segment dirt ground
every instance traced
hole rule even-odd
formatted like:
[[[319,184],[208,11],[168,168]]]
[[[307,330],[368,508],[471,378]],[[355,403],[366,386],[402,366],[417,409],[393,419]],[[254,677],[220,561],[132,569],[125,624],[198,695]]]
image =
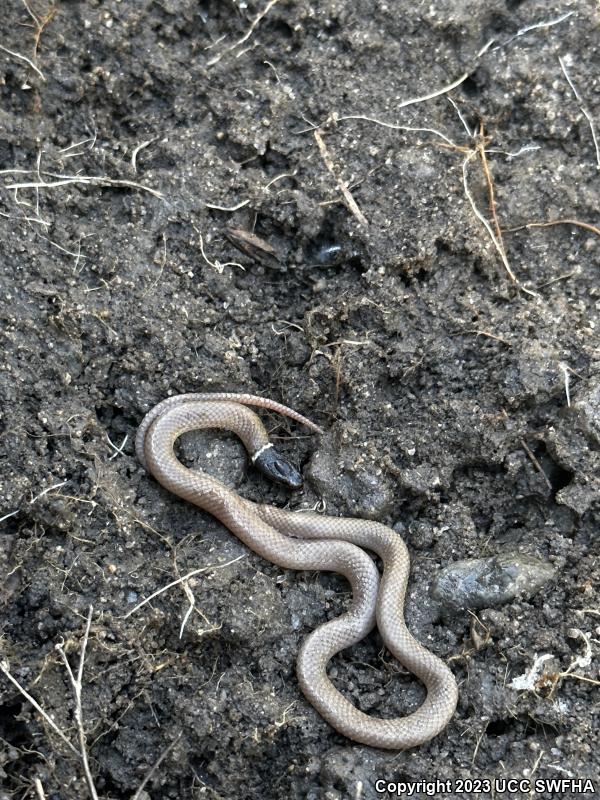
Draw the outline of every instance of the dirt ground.
[[[464,2],[237,0],[5,0],[0,27],[0,518],[0,657],[0,798],[67,800],[92,796],[79,756],[74,696],[64,658],[76,669],[91,606],[91,622],[81,685],[90,774],[102,800],[177,798],[364,800],[393,795],[376,781],[452,780],[440,797],[462,797],[459,779],[597,778],[600,773],[599,668],[600,371],[599,268],[600,7],[593,0]],[[459,708],[447,729],[425,746],[393,754],[354,744],[335,732],[302,697],[294,674],[297,650],[309,631],[346,608],[350,590],[338,576],[288,572],[255,556],[213,519],[162,490],[134,458],[133,437],[144,412],[172,393],[213,390],[241,391],[273,397],[317,421],[328,431],[321,439],[272,415],[264,415],[275,440],[306,475],[305,488],[291,495],[248,470],[241,445],[225,435],[190,436],[182,446],[186,463],[204,466],[251,499],[302,509],[324,500],[327,514],[365,516],[391,524],[408,543],[413,565],[405,615],[414,634],[449,664],[459,683]],[[375,632],[330,665],[337,687],[373,716],[405,716],[421,702],[423,689],[388,655]],[[527,591],[474,610],[431,595],[432,582],[453,562],[508,554],[537,558],[552,577],[535,594]],[[253,232],[273,250],[240,252],[228,237],[228,227]],[[147,596],[200,567],[203,571],[129,614]],[[579,797],[574,789],[520,791],[510,797]],[[36,699],[55,727],[33,708],[14,681]],[[480,797],[508,797],[493,783]]]

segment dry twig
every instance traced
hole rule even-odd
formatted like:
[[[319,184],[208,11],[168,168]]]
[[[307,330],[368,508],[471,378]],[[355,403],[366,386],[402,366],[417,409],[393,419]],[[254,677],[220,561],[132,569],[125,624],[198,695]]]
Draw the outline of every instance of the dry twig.
[[[138,787],[131,799],[132,800],[139,800],[145,787],[159,768],[161,764],[179,741],[182,735],[181,731],[174,740],[165,748]]]
[[[98,795],[91,772],[88,759],[82,707],[82,682],[86,651],[90,630],[93,611],[93,606],[90,605],[84,634],[81,645],[77,676],[75,677],[65,652],[61,644],[54,646],[62,659],[71,683],[75,701],[75,718],[79,741],[80,755],[87,784],[92,800],[98,800]]]
[[[54,5],[50,6],[49,10],[41,17],[34,13],[31,8],[25,0],[22,0],[24,6],[35,24],[34,42],[33,53],[33,58],[36,60],[41,36],[44,30],[56,15],[59,9]]]
[[[467,198],[475,215],[484,226],[494,246],[499,254],[506,271],[513,283],[519,285],[518,281],[508,262],[503,246],[496,236],[489,222],[483,215],[478,208],[468,185],[468,167],[469,163],[474,157],[478,155],[478,149],[470,151],[464,160],[462,165],[464,193]]]
[[[338,172],[328,151],[322,136],[318,129],[313,131],[316,142],[325,165],[335,180],[345,200],[347,207],[359,222],[362,226],[368,226],[368,223],[349,190],[348,185],[338,174]]]
[[[524,439],[520,440],[522,446],[533,465],[536,470],[541,475],[550,491],[552,491],[553,487],[551,482],[544,471],[542,466],[531,449],[530,449]]]
[[[475,215],[484,226],[494,246],[511,281],[522,291],[532,296],[536,296],[534,292],[522,286],[518,280],[509,263],[497,214],[497,207],[493,180],[486,154],[486,140],[483,122],[480,122],[480,128],[474,148],[457,144],[440,131],[432,128],[407,126],[390,123],[365,115],[348,115],[340,116],[334,115],[329,118],[335,122],[350,120],[362,120],[394,130],[432,133],[441,139],[439,145],[465,154],[462,167],[464,193]],[[486,181],[492,226],[478,208],[468,183],[468,165],[475,156],[479,156]],[[319,129],[315,129],[313,132],[326,165],[335,178],[351,211],[366,224],[366,220],[348,190],[347,184],[342,184],[337,174],[334,166],[325,148]],[[445,93],[461,83],[467,77],[466,73],[458,81],[432,94],[404,102],[400,107],[430,99]],[[471,135],[471,131],[455,103],[451,100],[466,131]]]
[[[600,228],[588,223],[576,219],[564,218],[565,219],[560,219],[543,222],[532,222],[517,226],[507,228],[503,228],[505,232],[513,232],[529,228],[546,227],[564,224],[573,225],[589,231],[599,236],[600,236]]]
[[[477,139],[477,150],[479,155],[486,180],[488,191],[490,213],[494,224],[497,239],[506,260],[506,252],[503,241],[501,228],[498,220],[494,186],[487,159],[485,146],[486,140],[483,121],[480,121],[479,135]]]
[[[46,798],[42,784],[40,779],[36,777],[34,780],[34,786],[39,800],[46,800]]]
[[[69,740],[63,732],[54,721],[40,705],[15,678],[10,671],[9,663],[4,660],[0,662],[0,670],[50,726],[50,727],[68,747],[77,757],[81,758],[81,754]]]

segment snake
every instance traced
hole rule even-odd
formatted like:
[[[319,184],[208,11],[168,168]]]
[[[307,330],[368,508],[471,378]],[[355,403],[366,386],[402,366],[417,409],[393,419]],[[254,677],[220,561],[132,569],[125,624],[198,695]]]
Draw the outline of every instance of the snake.
[[[173,449],[178,438],[186,432],[205,429],[224,429],[239,436],[254,466],[273,481],[296,490],[302,486],[302,475],[273,445],[260,418],[250,407],[264,408],[286,416],[317,433],[324,433],[317,424],[295,411],[266,397],[228,392],[178,394],[160,402],[145,415],[137,431],[135,447],[138,460],[164,488],[214,516],[253,552],[281,568],[300,570],[322,570],[341,574],[349,582],[353,597],[345,613],[318,626],[300,645],[296,668],[300,689],[317,712],[337,731],[352,741],[375,748],[403,750],[421,745],[439,734],[448,724],[457,706],[458,688],[453,673],[443,661],[422,645],[409,631],[403,615],[410,565],[408,550],[400,535],[388,526],[373,520],[328,516],[312,511],[295,512],[267,504],[250,502],[206,472],[185,467]],[[326,671],[331,657],[362,640],[375,626],[392,655],[427,688],[422,705],[404,717],[380,718],[361,711],[334,686]],[[381,575],[368,550],[378,556],[383,566]]]

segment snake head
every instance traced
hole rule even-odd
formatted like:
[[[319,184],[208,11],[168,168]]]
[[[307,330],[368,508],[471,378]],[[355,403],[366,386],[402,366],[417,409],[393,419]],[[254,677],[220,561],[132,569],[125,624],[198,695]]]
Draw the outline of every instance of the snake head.
[[[253,460],[254,465],[258,469],[268,478],[272,481],[283,485],[291,489],[298,489],[302,487],[303,481],[302,476],[294,466],[272,446],[266,447],[255,456]]]

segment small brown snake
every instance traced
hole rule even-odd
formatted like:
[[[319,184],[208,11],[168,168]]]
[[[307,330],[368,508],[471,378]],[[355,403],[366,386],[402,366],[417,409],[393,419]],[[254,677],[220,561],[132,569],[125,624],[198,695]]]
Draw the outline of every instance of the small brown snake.
[[[261,421],[247,406],[252,405],[277,411],[321,433],[315,424],[291,409],[268,399],[242,393],[182,394],[159,403],[143,419],[136,438],[136,453],[141,462],[165,488],[212,514],[253,551],[282,568],[335,571],[348,578],[354,598],[348,611],[314,630],[301,646],[296,667],[301,689],[311,704],[336,730],[351,739],[370,746],[399,750],[423,744],[444,729],[455,711],[458,694],[457,684],[447,665],[414,639],[405,625],[403,610],[409,570],[409,557],[405,544],[395,531],[378,522],[349,518],[334,518],[310,512],[296,513],[245,500],[210,475],[184,467],[174,453],[174,443],[185,431],[220,427],[238,434],[255,465],[268,476],[295,489],[303,483],[300,475],[271,445]],[[404,718],[378,719],[360,711],[333,686],[326,673],[327,662],[338,652],[364,638],[376,624],[391,654],[426,686],[427,695],[420,708]],[[363,548],[375,552],[384,564],[381,578],[373,561]]]

